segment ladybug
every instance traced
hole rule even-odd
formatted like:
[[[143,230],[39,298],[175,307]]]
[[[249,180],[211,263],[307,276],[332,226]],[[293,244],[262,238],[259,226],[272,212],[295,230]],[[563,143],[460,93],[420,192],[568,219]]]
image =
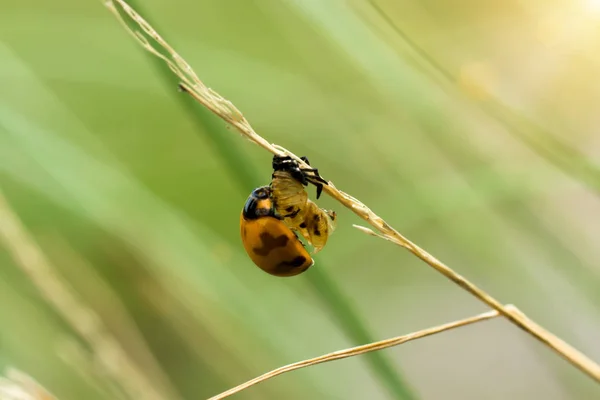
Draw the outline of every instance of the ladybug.
[[[317,187],[317,198],[319,198],[323,186],[329,184],[318,174],[318,169],[310,168],[301,168],[295,160],[288,156],[280,156],[274,155],[272,165],[273,169],[272,180],[270,185],[274,210],[281,218],[284,224],[295,232],[299,232],[313,248],[313,254],[319,252],[325,245],[329,237],[334,231],[336,227],[336,215],[334,211],[322,209],[309,199],[304,187],[311,183]],[[310,165],[306,157],[301,157],[303,161]]]
[[[287,226],[276,212],[273,206],[272,195],[272,189],[268,186],[262,186],[252,191],[245,204],[240,217],[241,237],[245,250],[253,262],[264,271],[272,275],[282,277],[295,276],[305,271],[314,264],[314,261],[294,232]]]

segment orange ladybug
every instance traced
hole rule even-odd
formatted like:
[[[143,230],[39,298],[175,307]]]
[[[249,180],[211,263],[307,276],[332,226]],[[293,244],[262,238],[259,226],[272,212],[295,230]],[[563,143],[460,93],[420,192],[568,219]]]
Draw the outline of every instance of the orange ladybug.
[[[257,266],[269,274],[281,277],[287,277],[297,275],[305,271],[315,263],[296,235],[281,219],[276,213],[273,205],[271,188],[267,186],[256,188],[249,196],[242,211],[240,218],[241,236],[244,247],[248,255]]]
[[[317,187],[317,199],[321,194],[323,185],[327,185],[327,181],[320,177],[317,169],[309,168],[301,169],[296,161],[288,156],[280,156],[274,155],[272,165],[274,170],[270,186],[272,193],[273,206],[276,214],[280,216],[284,224],[292,230],[300,233],[313,248],[313,254],[318,253],[325,245],[329,237],[334,231],[336,227],[336,215],[334,211],[322,209],[309,199],[304,187],[310,182]],[[306,157],[301,157],[303,161],[310,165]]]

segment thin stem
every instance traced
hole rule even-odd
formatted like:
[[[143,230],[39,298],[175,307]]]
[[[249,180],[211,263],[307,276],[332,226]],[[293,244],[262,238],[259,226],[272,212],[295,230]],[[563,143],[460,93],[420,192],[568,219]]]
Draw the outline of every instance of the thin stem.
[[[360,201],[335,187],[331,181],[323,187],[323,191],[349,209],[376,229],[382,237],[406,249],[475,297],[504,316],[512,323],[525,331],[594,379],[600,383],[600,366],[596,363],[519,312],[504,307],[500,302],[402,235]],[[151,52],[165,61],[176,75],[181,79],[180,88],[191,95],[200,103],[237,129],[245,137],[274,154],[291,156],[304,168],[310,167],[292,153],[279,146],[271,144],[255,132],[243,115],[233,104],[205,85],[197,76],[189,64],[165,42],[157,32],[123,0],[114,0],[104,3],[147,51]],[[142,31],[131,31],[116,9],[116,4],[137,23]],[[152,39],[154,46],[148,39]]]
[[[220,400],[230,396],[243,390],[279,375],[299,369],[331,361],[338,360],[363,354],[399,345],[414,340],[419,339],[453,329],[494,318],[500,315],[497,311],[493,310],[478,315],[459,320],[407,334],[367,344],[333,352],[280,367],[255,378],[210,398],[209,400]],[[508,304],[506,308],[510,309],[515,308]]]

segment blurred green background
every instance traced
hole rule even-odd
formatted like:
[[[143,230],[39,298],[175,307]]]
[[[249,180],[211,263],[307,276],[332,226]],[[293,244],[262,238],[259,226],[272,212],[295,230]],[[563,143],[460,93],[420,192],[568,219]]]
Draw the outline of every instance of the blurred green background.
[[[204,83],[235,103],[261,136],[309,159],[334,185],[360,199],[406,236],[507,304],[511,303],[592,358],[600,361],[600,171],[600,122],[597,106],[600,99],[600,2],[596,0],[514,1],[264,0],[148,1],[139,10],[192,66]],[[59,274],[86,305],[94,310],[145,376],[161,390],[165,399],[204,399],[276,367],[335,350],[414,331],[486,310],[481,304],[402,249],[351,228],[361,220],[325,195],[317,204],[338,211],[338,228],[307,274],[285,279],[269,276],[255,267],[245,254],[239,238],[239,213],[252,187],[269,183],[271,156],[177,91],[175,79],[131,38],[99,1],[0,0],[0,174],[2,192]],[[236,395],[235,399],[598,399],[600,386],[508,322],[497,319],[365,356],[325,364],[283,375]],[[128,398],[86,343],[44,298],[3,246],[0,251],[0,370],[11,365],[29,373],[62,400]]]

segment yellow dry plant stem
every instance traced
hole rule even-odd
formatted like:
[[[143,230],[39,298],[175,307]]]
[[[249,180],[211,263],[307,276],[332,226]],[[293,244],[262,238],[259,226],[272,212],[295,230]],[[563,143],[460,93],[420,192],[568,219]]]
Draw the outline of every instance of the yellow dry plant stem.
[[[323,191],[352,211],[372,226],[379,233],[360,227],[363,231],[385,239],[405,248],[449,279],[503,316],[511,322],[550,348],[596,381],[600,382],[600,366],[577,350],[540,326],[515,309],[507,309],[500,302],[402,235],[363,203],[337,188],[330,181],[328,185],[323,187]],[[299,157],[279,146],[270,143],[256,133],[240,111],[230,102],[208,87],[201,81],[187,62],[171,48],[153,28],[123,0],[110,0],[103,2],[107,7],[146,50],[164,60],[171,69],[182,81],[180,87],[199,102],[236,129],[246,138],[274,154],[287,155],[295,159],[303,168],[310,168]],[[142,31],[132,30],[122,17],[121,12],[127,14],[139,27]],[[149,37],[158,47],[149,42]]]
[[[0,375],[0,400],[58,400],[55,396],[50,393],[47,389],[29,375],[15,368],[8,367],[6,368],[5,377]]]
[[[121,386],[131,399],[161,400],[174,398],[173,394],[157,386],[149,379],[143,373],[129,357],[116,339],[109,332],[98,315],[82,301],[76,293],[59,275],[18,218],[0,191],[0,241],[12,256],[15,262],[29,278],[48,302],[55,310],[90,347],[96,360],[103,369],[104,373]]]
[[[275,377],[284,373],[307,367],[314,365],[346,358],[399,345],[414,340],[419,339],[449,330],[475,323],[491,319],[500,316],[498,312],[493,310],[471,317],[455,321],[441,325],[425,329],[408,334],[342,350],[283,366],[250,380],[226,391],[210,398],[209,400],[219,400],[223,399],[264,381]],[[507,304],[506,308],[513,309],[513,306]]]

